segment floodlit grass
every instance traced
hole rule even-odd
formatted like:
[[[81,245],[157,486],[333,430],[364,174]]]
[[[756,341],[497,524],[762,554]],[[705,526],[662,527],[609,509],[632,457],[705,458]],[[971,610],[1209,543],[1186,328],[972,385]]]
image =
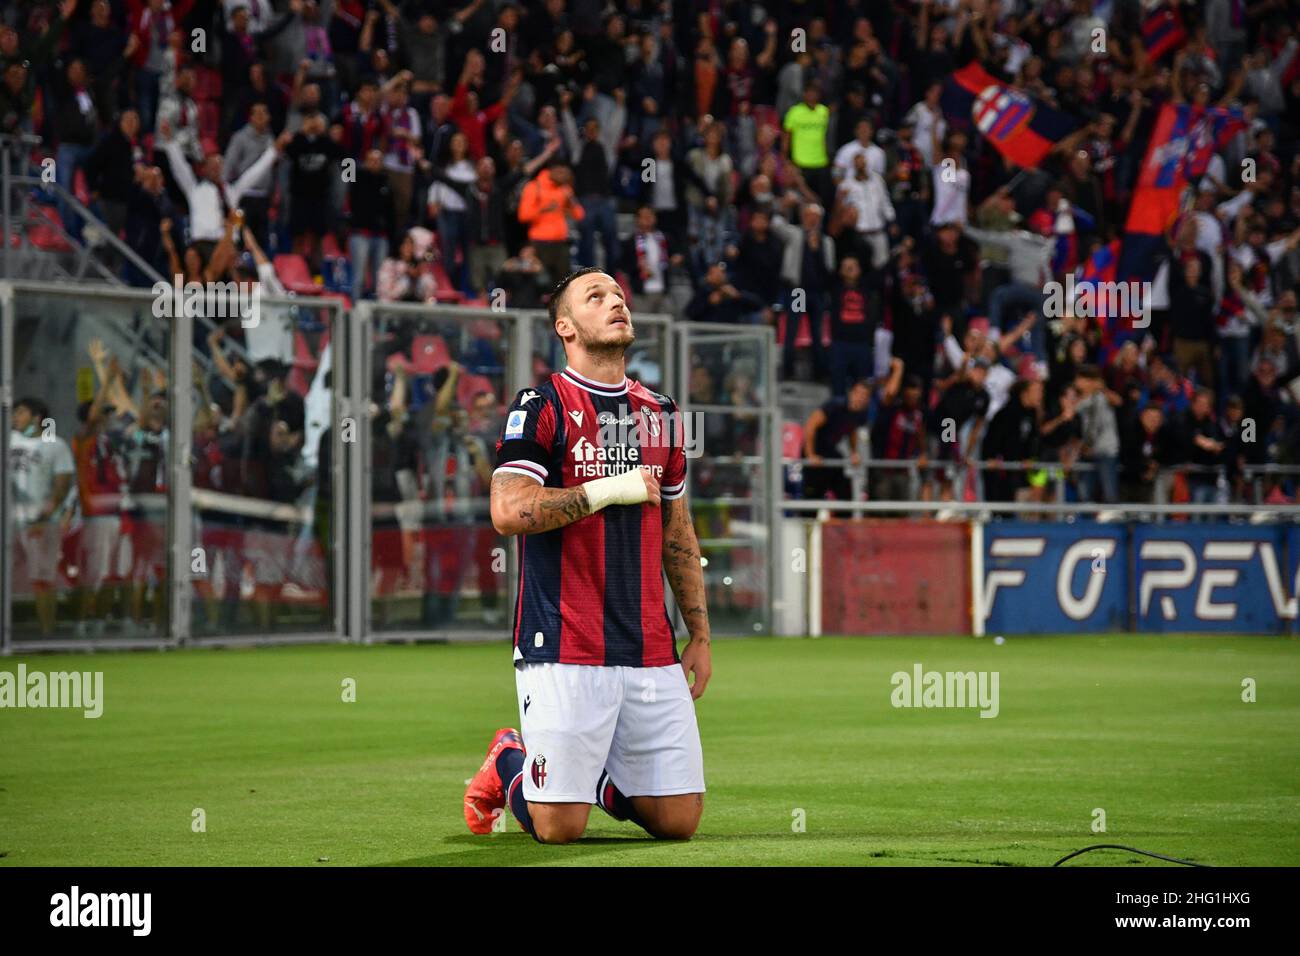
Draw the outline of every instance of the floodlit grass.
[[[538,846],[511,822],[508,833],[473,837],[463,822],[461,796],[495,729],[518,721],[509,651],[505,645],[343,646],[121,653],[0,659],[0,670],[103,670],[105,711],[97,721],[72,710],[0,709],[0,865],[817,865],[1047,865],[1085,844],[1117,842],[1214,865],[1300,865],[1300,646],[1285,637],[1044,636],[993,641],[969,638],[716,640],[713,683],[698,706],[708,788],[701,831],[690,843],[660,843],[594,809],[586,839],[567,847]],[[919,663],[928,671],[999,671],[1000,715],[986,720],[975,710],[893,708],[891,674]],[[1065,865],[1167,865],[1124,852],[1099,851]],[[1242,702],[1242,679],[1257,681],[1257,703]],[[343,679],[356,679],[356,703],[342,701]],[[194,809],[204,810],[207,832],[192,832]],[[1092,831],[1096,808],[1105,811],[1106,832]]]

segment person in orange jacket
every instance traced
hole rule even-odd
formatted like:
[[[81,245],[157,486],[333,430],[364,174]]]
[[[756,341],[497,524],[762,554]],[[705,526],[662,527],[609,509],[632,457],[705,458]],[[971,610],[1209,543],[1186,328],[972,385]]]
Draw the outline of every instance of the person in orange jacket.
[[[548,167],[524,187],[520,198],[518,220],[527,227],[529,242],[534,245],[537,255],[551,276],[563,279],[570,271],[569,217],[580,222],[586,214],[574,195],[572,168],[563,162]]]

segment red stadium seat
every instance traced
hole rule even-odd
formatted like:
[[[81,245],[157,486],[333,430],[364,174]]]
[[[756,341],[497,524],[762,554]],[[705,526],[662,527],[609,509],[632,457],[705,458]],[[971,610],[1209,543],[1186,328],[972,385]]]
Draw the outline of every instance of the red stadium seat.
[[[61,232],[61,223],[57,211],[52,207],[44,206],[39,208],[41,217],[48,222],[30,226],[27,235],[32,245],[41,250],[51,252],[71,252],[73,247],[63,236]]]
[[[455,288],[454,284],[445,271],[441,262],[436,261],[431,264],[436,283],[435,300],[441,303],[459,304],[465,302],[465,295]]]
[[[801,313],[794,343],[796,348],[808,348],[813,344],[808,313]],[[822,314],[820,339],[823,346],[829,347],[831,343],[830,321],[828,312]],[[777,327],[777,340],[778,344],[785,342],[785,324],[789,313],[783,312],[779,315]]]
[[[326,259],[343,257],[343,254],[335,237],[332,232],[326,232],[321,241],[321,251],[322,257]]]
[[[412,369],[420,374],[430,374],[450,363],[451,359],[450,352],[444,339],[439,335],[417,335],[413,340],[411,350]]]
[[[275,255],[273,263],[277,275],[286,289],[297,294],[312,295],[319,295],[322,289],[313,282],[306,260],[300,255],[289,253]]]
[[[797,458],[802,455],[804,432],[802,425],[795,421],[784,422],[782,429],[782,457]]]
[[[293,335],[294,345],[294,353],[289,380],[290,389],[299,394],[306,394],[320,364],[320,357],[329,343],[329,332],[322,335],[314,351],[310,345],[306,336],[301,332],[295,331]]]
[[[463,408],[468,408],[476,394],[483,391],[489,391],[495,393],[495,389],[490,379],[486,376],[463,373],[458,377],[457,388],[457,402]]]
[[[469,329],[470,333],[473,337],[493,341],[500,339],[502,335],[502,330],[499,324],[490,320],[479,319],[470,323]]]

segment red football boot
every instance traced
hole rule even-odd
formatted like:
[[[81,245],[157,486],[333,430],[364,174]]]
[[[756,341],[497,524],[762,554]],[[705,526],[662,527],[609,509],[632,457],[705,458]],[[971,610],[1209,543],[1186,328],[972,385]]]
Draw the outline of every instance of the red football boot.
[[[524,750],[521,735],[514,728],[501,728],[494,736],[484,761],[467,788],[464,800],[465,818],[471,832],[478,834],[491,833],[496,812],[505,808],[506,798],[504,783],[497,772],[496,759],[505,748]]]

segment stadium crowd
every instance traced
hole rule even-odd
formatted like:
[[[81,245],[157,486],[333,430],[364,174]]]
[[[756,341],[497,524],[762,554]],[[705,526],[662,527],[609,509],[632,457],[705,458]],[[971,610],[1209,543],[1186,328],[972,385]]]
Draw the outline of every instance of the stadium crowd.
[[[200,279],[255,279],[290,292],[395,301],[543,306],[549,288],[574,266],[594,264],[616,272],[637,312],[666,312],[675,320],[774,325],[779,333],[782,379],[830,382],[832,398],[796,431],[806,497],[849,497],[848,474],[821,459],[890,460],[907,468],[873,467],[870,495],[879,498],[1043,499],[1053,469],[1072,475],[1068,495],[1080,501],[1295,499],[1295,482],[1282,468],[1249,481],[1246,469],[1300,464],[1300,252],[1300,74],[1296,0],[814,0],[766,5],[725,0],[447,0],[15,0],[0,27],[0,133],[37,132],[58,178],[158,272]],[[1167,103],[1230,107],[1242,124],[1189,184],[1178,215],[1165,225],[1149,327],[1118,328],[1114,319],[1046,313],[1047,286],[1077,275],[1124,230],[1160,109]],[[394,461],[413,455],[402,429],[432,427],[411,418],[415,394],[450,421],[452,392],[461,404],[457,428],[469,436],[499,408],[500,351],[488,321],[412,384],[403,367],[421,361],[407,334],[379,351],[388,440]],[[944,101],[946,79],[971,61],[1075,121],[1039,164],[1021,169]],[[692,400],[742,405],[758,371],[715,366],[691,375]],[[241,374],[222,342],[250,345],[234,322],[202,345],[216,368],[210,387],[230,390]],[[756,449],[754,431],[739,417],[726,447]],[[1176,42],[1151,39],[1170,14],[1177,20]],[[58,214],[72,236],[85,226],[65,202]],[[447,385],[448,369],[464,366],[469,385]],[[119,262],[124,279],[147,285],[138,268]],[[448,342],[436,325],[413,333]],[[389,497],[402,500],[395,466]]]

